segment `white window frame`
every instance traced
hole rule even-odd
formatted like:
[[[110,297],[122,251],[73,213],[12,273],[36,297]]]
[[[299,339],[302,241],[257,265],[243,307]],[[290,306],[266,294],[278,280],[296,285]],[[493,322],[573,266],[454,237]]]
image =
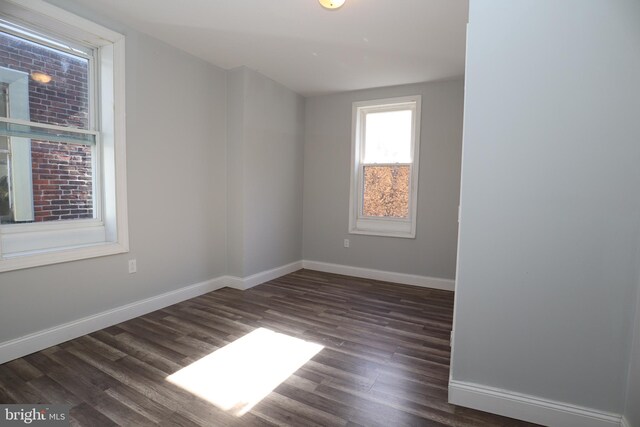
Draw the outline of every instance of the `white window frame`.
[[[120,34],[40,0],[0,0],[0,19],[49,36],[95,50],[94,81],[100,83],[90,90],[90,101],[95,108],[96,142],[93,158],[94,164],[94,190],[96,215],[94,219],[21,224],[0,225],[0,272],[128,252],[129,248],[127,211],[126,176],[125,104],[125,37]],[[42,127],[56,127],[51,125],[42,125]]]
[[[419,163],[421,101],[421,95],[354,102],[352,108],[352,139],[349,217],[349,234],[357,234],[405,238],[415,238],[416,231]],[[411,148],[410,177],[409,215],[407,219],[391,218],[369,217],[363,215],[364,184],[363,167],[366,115],[374,112],[397,111],[400,110],[412,110],[412,116]],[[387,167],[388,163],[378,164]]]

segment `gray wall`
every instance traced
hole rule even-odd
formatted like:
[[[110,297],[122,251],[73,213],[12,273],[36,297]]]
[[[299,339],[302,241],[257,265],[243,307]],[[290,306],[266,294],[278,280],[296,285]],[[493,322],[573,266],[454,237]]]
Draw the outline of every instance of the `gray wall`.
[[[306,103],[304,176],[303,247],[303,259],[434,277],[452,279],[455,274],[457,227],[457,213],[459,194],[464,88],[461,80],[366,90],[307,98]],[[422,95],[420,167],[416,239],[409,239],[348,234],[351,148],[351,120],[352,102],[357,101],[412,95]],[[350,238],[350,248],[343,248],[344,238]]]
[[[625,415],[629,423],[629,427],[640,427],[640,282],[637,294],[637,299],[634,326],[633,343],[629,368],[628,387],[626,400]]]
[[[246,90],[245,86],[246,78],[244,68],[239,68],[228,72],[227,83],[227,209],[227,272],[231,275],[238,277],[244,277],[244,190],[246,183],[244,177],[244,162],[245,156],[244,145],[244,111],[246,102],[245,97]]]
[[[302,258],[302,209],[304,100],[300,95],[248,68],[243,67],[229,71],[229,109],[229,205],[228,209],[229,225],[229,274],[244,277],[297,261]]]
[[[0,342],[5,341],[115,307],[225,274],[226,250],[226,110],[225,106],[226,78],[225,71],[116,23],[107,22],[70,2],[60,0],[53,3],[126,34],[126,63],[127,157],[130,253],[4,273],[0,277]],[[138,273],[130,275],[126,271],[128,258],[137,258]]]
[[[465,126],[452,378],[616,413],[622,413],[630,350],[630,338],[638,279],[637,260],[640,220],[640,48],[640,3],[635,0],[565,0],[560,6],[556,0],[471,0],[465,98]]]

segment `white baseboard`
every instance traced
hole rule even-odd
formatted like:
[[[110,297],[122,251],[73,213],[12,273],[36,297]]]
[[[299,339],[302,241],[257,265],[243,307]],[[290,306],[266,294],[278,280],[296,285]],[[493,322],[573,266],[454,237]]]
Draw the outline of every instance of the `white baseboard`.
[[[227,276],[227,286],[235,289],[246,290],[266,282],[296,271],[303,268],[303,261],[297,261],[292,263],[259,273],[243,278],[232,276]]]
[[[246,290],[258,285],[296,271],[303,268],[318,271],[357,277],[391,282],[435,289],[454,291],[455,285],[454,280],[407,274],[336,264],[314,261],[302,260],[259,273],[243,278],[232,276],[226,276],[227,286],[235,289]]]
[[[0,364],[96,331],[174,304],[221,288],[227,285],[227,277],[219,277],[145,299],[47,329],[43,330],[12,340],[0,343]]]
[[[304,268],[318,271],[351,276],[362,278],[378,280],[429,288],[451,291],[455,291],[455,280],[438,278],[393,272],[329,263],[305,260],[302,263]]]
[[[308,269],[352,276],[393,282],[437,289],[454,290],[454,281],[399,273],[311,261],[298,261],[243,278],[228,276],[220,277],[195,284],[109,310],[8,341],[0,343],[0,364],[93,332],[177,303],[227,286],[235,289],[246,290],[258,285],[304,268]]]
[[[632,427],[630,423],[625,416],[622,416],[621,423],[621,427]]]
[[[450,380],[449,385],[449,403],[501,415],[547,426],[562,427],[619,427],[624,426],[623,416],[617,414],[609,413],[556,401],[549,400],[505,390],[472,383]]]

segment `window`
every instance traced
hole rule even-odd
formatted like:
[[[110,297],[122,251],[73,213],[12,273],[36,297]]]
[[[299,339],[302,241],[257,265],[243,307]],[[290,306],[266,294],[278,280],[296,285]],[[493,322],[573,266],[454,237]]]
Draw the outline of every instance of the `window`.
[[[124,36],[38,0],[22,5],[16,0],[0,2],[0,271],[10,270],[124,252],[128,250],[126,195],[124,114]]]
[[[353,104],[353,125],[350,218],[349,233],[410,238],[414,238],[416,233],[416,212],[418,173],[418,159],[420,134],[420,96],[406,97],[372,101],[357,102]]]

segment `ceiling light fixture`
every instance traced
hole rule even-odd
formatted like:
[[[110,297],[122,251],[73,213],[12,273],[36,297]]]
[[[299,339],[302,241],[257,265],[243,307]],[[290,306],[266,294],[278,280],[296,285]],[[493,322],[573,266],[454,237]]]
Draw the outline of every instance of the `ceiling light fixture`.
[[[345,0],[319,0],[319,2],[324,8],[329,9],[331,10],[340,8],[345,2]]]

